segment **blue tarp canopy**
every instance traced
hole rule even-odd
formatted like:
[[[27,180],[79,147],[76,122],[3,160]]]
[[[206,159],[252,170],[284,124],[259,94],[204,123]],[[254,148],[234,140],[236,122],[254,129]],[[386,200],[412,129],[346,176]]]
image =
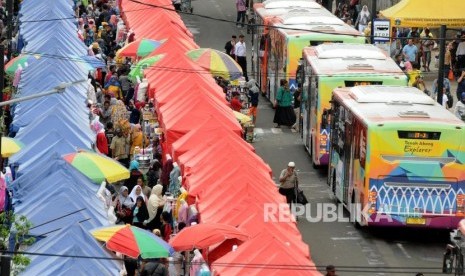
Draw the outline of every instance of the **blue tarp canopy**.
[[[60,115],[64,115],[67,120],[71,120],[75,122],[80,124],[85,123],[88,127],[89,121],[89,117],[83,104],[81,102],[81,108],[76,107],[77,110],[81,109],[81,112],[69,112],[73,107],[67,104],[61,104],[56,101],[54,102],[50,100],[49,101],[38,104],[36,108],[30,109],[25,112],[20,113],[16,107],[13,115],[14,117],[13,127],[19,129],[28,125],[34,122],[37,118],[41,118],[45,114],[49,115],[55,113]]]
[[[68,172],[56,171],[51,173],[37,183],[27,186],[23,189],[16,191],[13,203],[18,206],[28,201],[32,198],[39,196],[43,191],[50,191],[60,186],[65,186],[70,187],[71,190],[76,191],[76,197],[81,198],[85,194],[91,194],[92,198],[97,192],[100,186],[93,183],[88,179],[85,176],[81,177],[80,176],[76,177],[76,172]],[[58,186],[55,187],[51,184],[55,184]],[[81,193],[82,190],[85,193]]]
[[[32,166],[37,163],[46,162],[50,157],[55,156],[61,156],[65,154],[76,152],[78,149],[61,136],[62,135],[55,130],[54,131],[44,136],[31,145],[28,145],[24,148],[17,154],[14,155],[15,159],[8,160],[9,164],[15,166],[19,166],[20,171],[24,166],[24,168]]]
[[[53,22],[53,26],[51,25],[41,23],[40,30],[33,30],[29,32],[35,32],[35,36],[31,33],[30,37],[26,37],[29,33],[26,27],[22,33],[26,41],[26,45],[23,49],[23,52],[35,54],[49,54],[60,55],[65,57],[70,55],[79,56],[83,56],[88,54],[88,49],[77,36],[76,29],[70,31],[70,28],[57,26],[57,22]],[[43,32],[48,35],[37,35],[38,32]],[[59,24],[65,24],[64,22]]]
[[[42,152],[46,148],[51,145],[52,145],[56,142],[61,143],[59,141],[63,139],[63,135],[59,131],[55,130],[51,130],[46,134],[41,137],[38,137],[32,144],[28,144],[17,153],[12,156],[8,159],[9,164],[21,164],[27,161]],[[61,153],[61,147],[56,149],[59,157],[60,156],[66,153],[68,145],[72,146],[70,143],[65,140],[67,142],[63,146],[65,152]],[[52,153],[47,153],[44,155],[52,155]],[[76,149],[73,146],[73,151]]]
[[[25,144],[33,143],[37,138],[42,136],[54,129],[59,130],[69,142],[78,148],[83,149],[90,149],[95,136],[88,126],[82,127],[82,123],[73,122],[56,114],[45,114],[46,116],[41,118],[24,128],[21,128],[17,133],[15,137],[16,138]]]
[[[63,172],[71,178],[75,178],[78,183],[82,182],[82,185],[87,185],[91,187],[95,186],[95,193],[98,189],[97,185],[93,184],[93,186],[88,185],[87,182],[92,183],[88,178],[78,171],[71,165],[67,161],[63,160],[60,156],[54,155],[49,157],[48,161],[43,163],[38,163],[23,169],[19,172],[23,171],[21,176],[17,177],[8,187],[9,189],[13,191],[13,195],[22,190],[29,190],[29,189],[49,176],[58,172]]]
[[[102,247],[86,230],[78,224],[73,224],[62,230],[51,235],[46,239],[39,241],[27,249],[27,252],[63,255],[88,256],[93,257],[116,258],[116,256],[112,254]],[[115,260],[90,259],[42,256],[31,256],[31,263],[21,275],[52,275],[56,276],[61,275],[93,275],[97,276],[104,275],[119,275],[121,265]]]

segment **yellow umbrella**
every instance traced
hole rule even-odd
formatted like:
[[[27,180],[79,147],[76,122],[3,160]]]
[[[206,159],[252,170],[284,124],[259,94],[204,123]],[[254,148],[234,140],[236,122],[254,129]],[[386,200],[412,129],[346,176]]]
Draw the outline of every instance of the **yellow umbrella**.
[[[235,116],[238,121],[242,124],[248,123],[252,121],[252,118],[251,117],[236,111],[233,111]]]
[[[20,151],[24,146],[19,140],[7,137],[1,137],[1,155],[2,157],[7,158]]]
[[[100,183],[106,179],[109,183],[112,183],[126,179],[128,179],[130,176],[129,170],[123,166],[118,162],[104,155],[92,152],[83,151],[74,153],[64,155],[63,158],[78,170],[89,178],[95,183]]]

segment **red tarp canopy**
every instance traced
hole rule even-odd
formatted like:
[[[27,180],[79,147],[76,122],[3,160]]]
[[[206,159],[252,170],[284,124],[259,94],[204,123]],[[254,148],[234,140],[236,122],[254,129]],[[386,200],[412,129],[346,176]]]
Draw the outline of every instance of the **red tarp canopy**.
[[[265,229],[263,234],[245,242],[239,246],[237,250],[226,255],[212,263],[211,267],[215,275],[254,275],[261,276],[276,275],[280,276],[295,275],[310,276],[317,275],[321,275],[316,268],[314,263],[309,259],[297,253],[291,245],[281,241],[278,237],[274,237],[272,233],[267,233]]]
[[[180,102],[187,99],[189,101],[191,97],[195,97],[199,93],[205,94],[223,104],[227,107],[229,107],[229,104],[226,100],[221,88],[217,84],[211,85],[207,85],[199,83],[192,82],[187,82],[176,88],[177,89],[168,88],[156,90],[159,92],[155,94],[156,110],[161,110],[161,107],[172,102]]]
[[[247,164],[261,170],[265,173],[267,172],[271,174],[271,170],[267,164],[257,155],[246,147],[231,139],[228,140],[224,139],[222,140],[212,141],[207,143],[203,143],[196,148],[178,157],[178,160],[182,167],[184,176],[190,175],[191,173],[195,172],[195,167],[198,166],[202,169],[202,166],[212,165],[215,167],[214,171],[221,173],[227,172],[229,170],[219,170],[218,167],[221,160],[231,160],[227,162],[233,162],[234,159],[242,162],[235,162],[235,164]],[[215,160],[214,164],[212,164],[211,160]]]
[[[279,237],[294,246],[302,256],[310,257],[310,252],[308,246],[302,242],[302,237],[295,223],[290,220],[294,221],[290,216],[291,214],[288,208],[281,211],[281,215],[289,220],[280,222],[276,221],[265,221],[265,208],[263,202],[259,202],[253,198],[249,197],[236,199],[236,202],[226,209],[220,209],[225,211],[220,212],[215,208],[210,208],[213,210],[205,210],[201,212],[201,221],[204,223],[212,222],[226,224],[242,229],[251,237],[255,237],[262,234],[264,229],[266,229],[276,237]],[[276,214],[276,218],[279,219],[279,214]]]
[[[161,107],[157,110],[160,115],[158,120],[161,121],[161,125],[163,125],[165,116],[166,118],[176,116],[182,114],[185,109],[191,106],[193,99],[200,98],[205,99],[205,106],[207,106],[213,110],[217,110],[224,113],[223,116],[227,118],[232,121],[237,122],[232,111],[227,104],[227,101],[223,98],[219,98],[214,96],[211,92],[200,87],[196,85],[195,89],[191,90],[189,94],[182,97],[173,97],[177,101],[171,101],[167,103]],[[204,121],[202,120],[197,123],[201,123]]]
[[[189,185],[189,194],[198,198],[200,202],[207,198],[212,194],[218,193],[218,187],[226,186],[231,183],[235,186],[242,186],[252,184],[261,188],[271,190],[276,189],[276,185],[267,172],[263,171],[261,174],[246,168],[246,166],[238,165],[236,167],[232,168],[228,171],[220,171],[222,174],[210,174],[214,176],[205,175],[205,173],[200,170],[197,172],[193,172],[185,179],[186,186]],[[231,164],[236,166],[236,163]]]
[[[166,54],[163,59],[159,61],[155,64],[151,66],[144,71],[145,77],[149,83],[149,98],[153,98],[156,94],[157,88],[162,83],[173,83],[182,78],[189,79],[188,76],[200,74],[210,74],[206,70],[197,65],[192,61],[183,55],[177,54]],[[211,77],[210,75],[204,77]]]
[[[166,116],[164,114],[162,125],[165,132],[165,140],[167,144],[167,152],[171,152],[171,145],[177,140],[187,133],[192,130],[193,126],[207,120],[211,117],[216,117],[222,120],[226,127],[232,130],[239,135],[242,135],[242,129],[238,122],[234,119],[229,119],[225,114],[225,112],[215,107],[215,104],[210,103],[211,100],[204,96],[194,96],[192,101],[192,105],[183,109],[179,110],[177,115],[172,113]]]
[[[175,37],[171,37],[164,43],[157,48],[151,55],[155,55],[165,53],[169,54],[173,54],[173,57],[177,59],[177,58],[181,57],[179,55],[183,54],[188,51],[195,49],[197,49],[200,47],[191,39],[186,39]]]
[[[204,142],[212,140],[222,140],[223,138],[234,139],[244,144],[248,148],[255,153],[255,149],[248,143],[245,143],[242,137],[239,136],[229,129],[226,128],[218,118],[212,117],[210,120],[206,121],[201,125],[192,130],[188,133],[175,142],[172,146],[172,156],[174,160],[177,160],[177,157],[188,151],[193,149],[197,147]]]

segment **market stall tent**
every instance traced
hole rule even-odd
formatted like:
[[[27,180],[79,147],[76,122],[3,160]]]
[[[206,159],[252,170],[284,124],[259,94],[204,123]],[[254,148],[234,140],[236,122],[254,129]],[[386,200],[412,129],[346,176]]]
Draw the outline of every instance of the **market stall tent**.
[[[461,28],[465,26],[465,17],[462,12],[465,11],[465,1],[461,0],[450,0],[446,1],[428,0],[402,0],[401,2],[387,9],[380,11],[381,18],[389,18],[391,22],[391,26],[408,27],[423,27],[436,28],[446,24],[449,27],[459,27]]]
[[[94,184],[87,178],[76,171],[71,170],[66,172],[60,171],[49,171],[48,174],[40,174],[43,176],[35,182],[30,184],[25,184],[21,185],[21,189],[17,189],[13,192],[15,192],[13,202],[22,201],[27,200],[27,197],[32,197],[40,194],[42,190],[46,190],[50,188],[55,188],[54,185],[60,186],[63,184],[70,185],[74,186],[73,189],[87,191],[94,195],[97,193],[99,186]]]
[[[21,275],[93,275],[97,276],[102,275],[118,275],[121,267],[120,263],[116,260],[110,258],[116,258],[116,256],[103,248],[88,232],[88,231],[76,222],[54,233],[51,233],[49,238],[37,242],[28,249],[28,252],[39,254],[30,256],[32,262]],[[65,258],[57,256],[40,256],[40,254],[71,255],[80,256],[93,256],[107,258],[109,259],[104,260],[77,258]]]
[[[233,118],[224,116],[226,106],[222,107],[219,103],[215,103],[212,99],[207,96],[198,95],[193,97],[190,106],[178,106],[183,108],[181,109],[173,109],[173,112],[163,113],[162,120],[162,126],[165,131],[166,144],[169,146],[192,129],[192,126],[207,119],[211,116],[218,116],[226,126],[234,131],[240,136],[242,132],[242,129],[238,122]],[[170,147],[168,152],[171,152]],[[232,114],[231,110],[228,111]]]
[[[260,170],[265,173],[271,173],[270,167],[257,155],[255,153],[244,147],[238,147],[236,141],[232,140],[222,139],[223,140],[212,141],[208,143],[204,143],[197,148],[182,155],[178,159],[181,165],[184,175],[189,175],[195,171],[196,167],[202,168],[207,163],[211,164],[210,160],[215,160],[216,166],[222,160],[240,160],[244,164],[252,165],[256,170]]]
[[[10,165],[18,165],[23,163],[35,157],[45,149],[49,146],[55,143],[62,143],[61,140],[64,140],[65,142],[63,145],[64,151],[67,151],[70,145],[74,152],[74,147],[70,143],[64,139],[62,134],[58,130],[53,130],[40,137],[37,137],[36,141],[26,145],[20,152],[11,157],[10,157],[8,161]],[[53,155],[53,153],[45,152],[46,155]],[[59,146],[56,150],[62,150]],[[61,156],[60,154],[57,156]]]
[[[186,178],[186,186],[189,185],[189,194],[196,197],[200,203],[211,195],[218,193],[216,187],[229,185],[236,186],[242,186],[252,184],[262,189],[271,190],[275,189],[276,185],[271,177],[267,177],[266,172],[259,174],[250,169],[241,171],[241,169],[246,169],[241,166],[236,169],[237,164],[233,163],[234,167],[227,171],[219,171],[219,173],[211,173],[211,176],[205,174],[201,171],[198,173],[193,173]]]
[[[219,275],[257,275],[262,276],[275,275],[279,276],[296,275],[304,275],[308,276],[317,275],[322,275],[315,269],[315,265],[307,258],[295,252],[290,244],[283,243],[265,230],[263,234],[245,242],[235,251],[232,251],[226,255],[212,263],[212,269]],[[225,265],[223,264],[245,264],[239,266]],[[259,264],[258,266],[253,264]]]
[[[202,143],[206,141],[215,140],[221,140],[224,138],[236,139],[239,142],[247,147],[252,151],[255,152],[255,149],[249,144],[243,144],[243,138],[239,136],[234,134],[230,129],[225,128],[221,121],[215,117],[211,117],[206,121],[202,123],[202,124],[185,135],[176,141],[172,146],[172,156],[175,160],[184,153],[197,147]]]
[[[86,149],[90,149],[94,139],[95,135],[91,134],[89,126],[84,129],[80,128],[80,124],[78,124],[56,114],[50,114],[49,116],[38,118],[36,121],[24,128],[21,128],[17,133],[15,137],[25,144],[31,143],[35,141],[37,137],[41,137],[51,130],[60,130],[68,141],[74,145],[79,148]]]
[[[166,87],[157,89],[158,93],[156,93],[155,101],[157,110],[166,103],[175,102],[182,99],[191,97],[192,93],[196,93],[196,91],[201,91],[208,94],[214,96],[225,104],[229,104],[225,100],[225,95],[221,87],[220,87],[215,83],[208,83],[204,82],[200,76],[198,79],[193,79],[189,81],[180,81]]]

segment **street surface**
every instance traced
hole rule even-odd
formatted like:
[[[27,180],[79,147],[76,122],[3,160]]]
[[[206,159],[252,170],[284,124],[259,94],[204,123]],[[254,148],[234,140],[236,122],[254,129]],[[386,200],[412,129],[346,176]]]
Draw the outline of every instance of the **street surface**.
[[[311,223],[302,218],[297,222],[305,242],[309,244],[312,258],[321,271],[329,264],[335,265],[339,275],[414,275],[419,272],[429,275],[441,274],[442,258],[448,238],[448,231],[443,231],[408,229],[357,229],[349,222],[325,222]],[[292,133],[289,128],[274,129],[272,123],[274,112],[266,98],[260,97],[259,111],[256,129],[256,139],[253,144],[258,154],[272,167],[276,183],[279,174],[289,161],[294,161],[298,170],[301,187],[309,199],[311,205],[318,203],[334,203],[327,186],[326,181],[327,174],[324,169],[316,170],[312,168],[309,156],[305,151],[299,133]],[[234,23],[221,22],[192,15],[183,15],[184,22],[194,35],[198,44],[202,47],[212,48],[224,51],[223,47],[233,34],[245,34],[248,52],[251,53],[251,36],[246,34],[246,28],[240,29],[236,27]],[[211,17],[236,21],[235,0],[194,0],[192,4],[194,9],[194,13]],[[435,75],[431,74],[425,77],[429,90]],[[455,96],[455,83],[451,92]],[[250,57],[248,61],[250,73]]]

